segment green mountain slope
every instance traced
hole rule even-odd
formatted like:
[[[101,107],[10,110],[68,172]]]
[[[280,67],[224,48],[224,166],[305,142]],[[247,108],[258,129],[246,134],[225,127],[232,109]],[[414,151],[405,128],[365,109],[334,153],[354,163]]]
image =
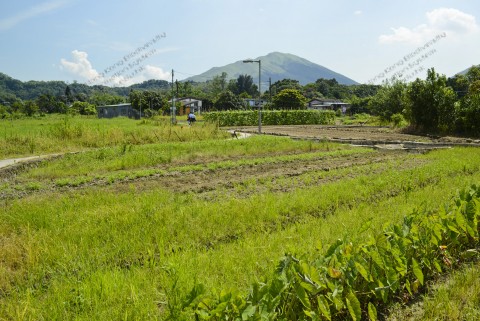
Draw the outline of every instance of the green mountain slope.
[[[473,67],[475,66],[475,65],[473,66],[468,68],[456,74],[457,75],[466,75],[469,70]],[[476,65],[476,67],[480,67],[480,65]]]
[[[298,80],[301,85],[314,82],[320,78],[330,79],[335,78],[341,84],[349,85],[358,84],[354,80],[320,65],[311,62],[303,58],[287,53],[274,52],[267,55],[256,58],[253,60],[261,60],[262,80],[262,86],[268,82],[270,76],[273,82],[287,78],[291,79]],[[243,61],[239,61],[220,67],[215,67],[199,75],[184,79],[188,81],[204,82],[211,79],[215,76],[219,75],[223,72],[227,73],[229,79],[235,79],[241,74],[248,74],[255,78],[258,77],[258,63],[243,63]]]

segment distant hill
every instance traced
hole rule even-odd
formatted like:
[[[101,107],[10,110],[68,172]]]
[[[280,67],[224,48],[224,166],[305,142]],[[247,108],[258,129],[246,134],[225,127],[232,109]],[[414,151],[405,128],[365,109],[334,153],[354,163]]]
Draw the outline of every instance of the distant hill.
[[[457,75],[466,75],[467,73],[467,72],[474,66],[470,67],[456,74]],[[475,65],[478,67],[480,67],[480,65]]]
[[[255,58],[254,60],[261,60],[261,68],[262,86],[268,82],[269,76],[272,80],[272,83],[286,78],[291,79],[298,80],[301,85],[315,82],[318,78],[330,79],[335,78],[339,84],[350,85],[358,84],[357,82],[345,76],[320,65],[316,64],[305,59],[288,53],[273,52],[263,56]],[[215,76],[219,75],[223,72],[227,73],[229,79],[236,79],[239,75],[244,74],[251,75],[254,79],[258,79],[258,64],[254,63],[243,63],[243,61],[239,61],[220,67],[215,67],[199,75],[184,79],[187,81],[204,82],[211,79]]]
[[[55,96],[60,96],[64,95],[67,85],[69,86],[73,94],[80,94],[91,95],[95,90],[114,95],[127,96],[132,89],[137,90],[169,89],[170,85],[168,81],[162,80],[151,80],[145,81],[139,84],[135,84],[128,87],[110,87],[99,85],[93,85],[91,86],[75,82],[68,84],[63,81],[31,81],[23,82],[13,78],[0,72],[0,104],[6,101],[14,101],[16,97],[25,100],[35,99],[42,94],[49,94]]]

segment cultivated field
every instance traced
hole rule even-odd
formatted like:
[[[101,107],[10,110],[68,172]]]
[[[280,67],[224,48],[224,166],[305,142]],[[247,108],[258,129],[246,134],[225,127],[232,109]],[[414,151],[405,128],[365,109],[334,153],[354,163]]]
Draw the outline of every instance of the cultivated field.
[[[272,276],[279,260],[287,252],[308,259],[339,238],[360,240],[389,223],[399,222],[416,208],[435,209],[451,199],[461,189],[480,181],[480,148],[458,147],[422,153],[377,150],[329,142],[318,128],[304,127],[304,135],[318,140],[298,140],[277,136],[254,136],[244,139],[236,139],[216,128],[202,125],[171,127],[163,123],[116,120],[106,123],[95,120],[57,120],[31,121],[27,130],[16,131],[16,123],[0,124],[4,129],[3,158],[47,153],[74,152],[44,160],[23,163],[0,170],[0,320],[147,320],[192,318],[191,311],[183,310],[183,302],[194,285],[201,283],[210,291],[234,289],[247,294],[253,281]],[[264,131],[284,135],[289,133],[278,127]],[[302,128],[295,127],[295,136],[302,136]],[[32,142],[31,149],[22,145],[20,141]],[[368,220],[371,224],[368,229],[361,228]],[[474,307],[469,316],[479,312]]]
[[[298,126],[262,126],[262,132],[266,134],[277,135],[285,135],[291,137],[307,139],[327,139],[331,141],[342,142],[365,145],[384,144],[414,142],[425,144],[448,145],[469,145],[480,146],[480,139],[474,139],[446,136],[442,137],[438,136],[424,136],[403,133],[401,129],[395,129],[383,126],[369,126],[351,125],[343,126],[321,125],[302,125]],[[258,127],[243,127],[234,129],[247,132],[258,132]]]

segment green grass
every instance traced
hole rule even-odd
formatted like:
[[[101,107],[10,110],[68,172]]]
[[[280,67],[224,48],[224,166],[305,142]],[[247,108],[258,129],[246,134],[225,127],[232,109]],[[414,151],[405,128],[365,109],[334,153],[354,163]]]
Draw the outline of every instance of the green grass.
[[[360,114],[355,114],[351,116],[345,116],[337,118],[337,121],[341,122],[341,124],[346,125],[358,125],[373,126],[377,126],[382,125],[382,123],[378,117],[372,116],[368,114],[362,113]]]
[[[480,319],[480,265],[478,262],[466,265],[459,270],[453,272],[445,278],[438,280],[436,284],[431,285],[428,292],[420,302],[405,307],[397,306],[391,313],[389,320],[431,320],[474,321]]]
[[[0,159],[24,156],[67,152],[115,146],[124,151],[132,145],[139,145],[155,143],[196,141],[228,138],[229,134],[218,130],[215,126],[204,123],[193,126],[185,126],[181,124],[171,126],[167,119],[149,120],[134,120],[122,117],[111,119],[99,119],[95,117],[59,115],[50,115],[40,118],[29,118],[14,120],[0,120]]]
[[[116,147],[67,156],[21,174],[16,179],[36,192],[20,199],[3,198],[0,204],[0,319],[13,320],[45,319],[52,320],[132,320],[179,319],[181,300],[197,281],[211,289],[236,288],[246,293],[252,281],[272,274],[280,257],[286,252],[306,255],[344,235],[361,239],[366,235],[358,231],[365,221],[372,220],[371,229],[377,229],[388,223],[398,221],[415,207],[436,208],[454,195],[456,191],[480,180],[480,153],[479,149],[463,148],[437,151],[426,154],[405,154],[397,159],[347,168],[333,168],[329,171],[308,171],[298,176],[286,177],[266,177],[260,180],[242,182],[228,190],[220,188],[209,191],[208,199],[194,193],[175,193],[159,185],[143,190],[133,182],[120,190],[113,186],[37,192],[50,180],[82,183],[82,175],[112,177],[118,175],[159,169],[168,171],[199,166],[217,176],[219,168],[228,169],[254,166],[262,162],[295,164],[302,159],[341,159],[347,155],[377,152],[328,144],[293,141],[283,138],[259,137],[254,139],[221,141],[216,140],[137,146],[123,153]],[[165,162],[158,156],[171,151]],[[117,164],[123,160],[127,165],[124,170]],[[239,193],[244,197],[234,198],[229,193]],[[413,165],[401,167],[409,162]]]

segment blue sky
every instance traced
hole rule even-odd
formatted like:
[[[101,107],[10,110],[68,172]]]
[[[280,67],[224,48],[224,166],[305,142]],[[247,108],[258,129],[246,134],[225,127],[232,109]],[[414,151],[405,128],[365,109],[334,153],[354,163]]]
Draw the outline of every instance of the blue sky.
[[[175,69],[175,78],[180,80],[203,72],[211,68],[248,58],[255,58],[275,51],[294,54],[326,67],[362,83],[371,82],[379,83],[397,72],[424,77],[427,68],[434,67],[438,72],[449,76],[480,62],[480,2],[476,0],[414,0],[398,1],[376,0],[340,0],[336,1],[312,0],[190,0],[159,1],[149,0],[99,1],[87,0],[17,0],[0,3],[0,71],[20,80],[62,80],[93,84],[125,85],[149,79],[171,79],[171,70]]]

